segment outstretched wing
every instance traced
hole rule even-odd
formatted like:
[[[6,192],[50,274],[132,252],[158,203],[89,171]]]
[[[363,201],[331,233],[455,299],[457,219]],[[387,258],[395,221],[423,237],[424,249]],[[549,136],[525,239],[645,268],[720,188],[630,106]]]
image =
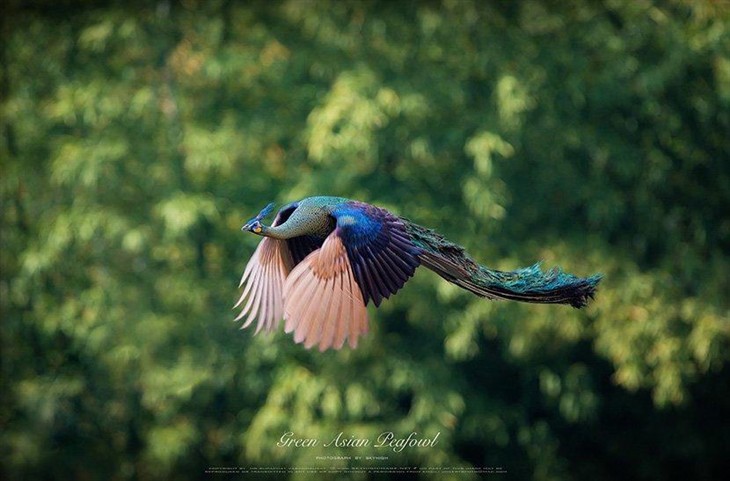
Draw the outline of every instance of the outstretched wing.
[[[295,264],[287,241],[265,237],[261,241],[248,263],[240,282],[239,287],[244,287],[242,294],[234,308],[239,306],[248,299],[241,312],[234,321],[247,317],[241,328],[246,328],[257,318],[256,334],[263,328],[270,331],[276,328],[279,320],[283,318],[283,291],[285,279]],[[277,214],[272,225],[276,226],[286,221],[297,205],[289,205],[282,208]]]
[[[245,286],[242,293],[234,308],[239,306],[248,299],[240,314],[236,317],[235,322],[248,315],[241,328],[246,328],[257,318],[256,334],[263,328],[270,331],[276,328],[279,320],[283,318],[283,300],[284,282],[293,265],[289,250],[285,242],[267,237],[261,241],[248,263],[238,287]]]
[[[353,275],[342,239],[333,232],[327,238],[321,248],[308,255],[301,263],[297,265],[286,280],[284,314],[286,320],[285,332],[294,332],[294,340],[298,343],[304,342],[305,347],[309,348],[318,343],[320,351],[333,347],[337,349],[342,347],[346,339],[352,348],[357,346],[358,337],[368,330],[367,309]]]
[[[284,314],[286,321],[285,332],[294,332],[295,342],[302,343],[308,348],[318,343],[320,351],[332,347],[340,349],[347,338],[351,347],[356,347],[359,336],[367,331],[368,325],[366,305],[372,299],[376,306],[384,299],[398,291],[414,273],[419,264],[418,255],[420,251],[411,241],[401,220],[382,209],[359,202],[347,202],[336,208],[332,213],[336,220],[336,228],[327,238],[321,248],[314,251],[295,267],[287,279],[284,288]]]

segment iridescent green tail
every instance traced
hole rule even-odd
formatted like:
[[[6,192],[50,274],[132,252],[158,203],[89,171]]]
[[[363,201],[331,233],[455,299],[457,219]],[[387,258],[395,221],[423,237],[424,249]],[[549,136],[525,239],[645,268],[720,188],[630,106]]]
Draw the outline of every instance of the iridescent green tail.
[[[584,307],[594,296],[597,285],[601,279],[601,275],[594,275],[587,278],[582,278],[562,272],[558,267],[545,272],[541,270],[539,264],[509,272],[493,270],[478,264],[468,256],[462,247],[450,242],[434,231],[414,224],[404,219],[408,231],[414,241],[422,250],[419,258],[422,264],[437,273],[445,279],[479,296],[494,299],[507,299],[535,303],[568,304],[577,308]]]

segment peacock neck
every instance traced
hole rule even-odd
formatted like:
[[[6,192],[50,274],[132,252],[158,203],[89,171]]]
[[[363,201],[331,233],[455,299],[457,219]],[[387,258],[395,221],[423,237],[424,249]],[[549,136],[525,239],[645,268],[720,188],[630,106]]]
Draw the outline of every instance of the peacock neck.
[[[279,240],[283,240],[290,239],[299,235],[290,228],[291,226],[280,225],[282,226],[262,226],[261,235]]]

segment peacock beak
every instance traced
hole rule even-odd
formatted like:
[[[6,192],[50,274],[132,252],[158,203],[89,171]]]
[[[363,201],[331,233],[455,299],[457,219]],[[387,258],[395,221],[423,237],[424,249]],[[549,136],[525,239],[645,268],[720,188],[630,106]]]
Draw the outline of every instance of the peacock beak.
[[[254,233],[259,234],[262,232],[263,228],[261,224],[258,220],[254,219],[245,224],[241,229],[242,231],[246,232],[246,231]]]

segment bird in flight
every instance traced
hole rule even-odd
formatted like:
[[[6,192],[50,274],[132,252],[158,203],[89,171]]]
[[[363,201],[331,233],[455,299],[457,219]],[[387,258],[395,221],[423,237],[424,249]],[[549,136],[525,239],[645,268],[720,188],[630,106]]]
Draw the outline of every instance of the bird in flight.
[[[246,318],[241,328],[247,328],[256,319],[256,332],[275,329],[281,319],[285,319],[285,332],[294,334],[294,341],[310,348],[317,345],[320,351],[331,348],[340,349],[346,341],[352,349],[356,347],[360,336],[368,331],[367,305],[371,302],[377,307],[385,299],[396,293],[414,274],[417,267],[423,265],[450,282],[479,296],[491,299],[504,299],[535,303],[567,304],[580,309],[593,297],[601,275],[582,278],[562,272],[558,267],[543,273],[538,264],[509,272],[490,269],[475,262],[462,247],[449,241],[436,232],[370,204],[338,197],[316,196],[281,207],[270,227],[261,222],[273,209],[273,204],[267,205],[260,213],[245,224],[242,229],[263,237],[247,265],[239,285],[244,290],[234,308],[243,307],[236,321]]]

